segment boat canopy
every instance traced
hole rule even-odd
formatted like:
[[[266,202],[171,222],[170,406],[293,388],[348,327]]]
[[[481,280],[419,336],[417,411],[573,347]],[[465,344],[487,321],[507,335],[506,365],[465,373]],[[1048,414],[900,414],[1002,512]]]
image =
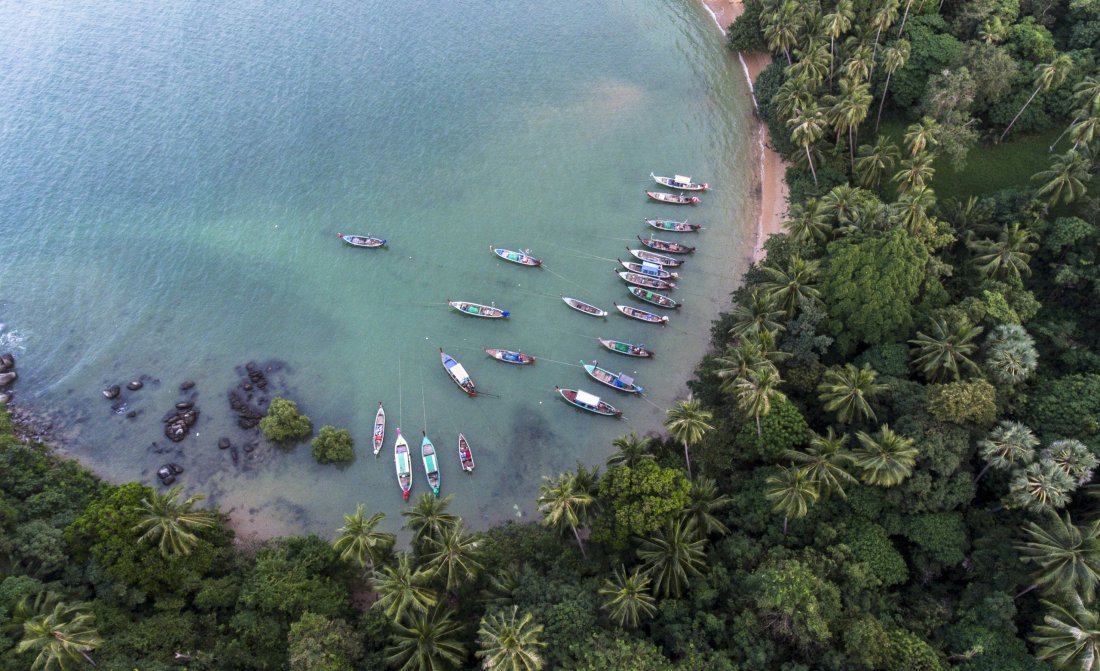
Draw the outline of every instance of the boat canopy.
[[[469,380],[469,376],[461,364],[454,362],[453,365],[448,366],[448,368],[455,377],[461,382]]]
[[[431,473],[437,471],[438,469],[435,462],[435,455],[431,454],[424,457],[425,466],[426,472]]]
[[[675,175],[674,180],[679,183],[690,184],[691,182],[691,177],[679,175]]]
[[[576,395],[576,401],[582,404],[590,406],[594,408],[598,407],[600,403],[600,398],[582,390],[577,390]]]
[[[661,271],[661,267],[657,264],[646,261],[643,261],[641,265],[641,269],[643,273],[648,274],[656,275]]]
[[[618,377],[620,381],[625,385],[629,386],[634,384],[634,379],[631,377],[620,373]]]

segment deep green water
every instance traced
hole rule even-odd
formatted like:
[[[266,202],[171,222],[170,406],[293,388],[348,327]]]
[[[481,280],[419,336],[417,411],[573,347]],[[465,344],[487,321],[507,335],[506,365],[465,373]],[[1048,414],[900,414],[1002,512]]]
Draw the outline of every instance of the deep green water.
[[[455,495],[454,509],[477,528],[521,514],[531,518],[540,478],[581,462],[601,463],[618,434],[655,431],[706,347],[709,323],[724,306],[751,249],[751,101],[738,65],[703,6],[693,0],[527,3],[489,2],[180,2],[69,0],[0,5],[6,39],[0,47],[0,346],[19,360],[18,402],[52,418],[69,451],[107,478],[151,482],[160,463],[179,462],[187,490],[205,492],[247,528],[265,534],[334,530],[359,501],[399,525],[402,504],[393,473],[393,427],[417,438],[425,426],[440,452],[444,493]],[[572,294],[609,309],[629,297],[611,269],[649,217],[685,215],[708,228],[686,239],[702,248],[684,266],[677,297],[687,304],[664,330],[614,315],[599,321],[571,311],[557,297]],[[254,437],[237,428],[226,398],[245,362],[282,361],[272,378],[316,423],[352,429],[359,459],[346,469],[313,464],[307,443],[288,453],[265,444],[237,465],[215,443],[223,435],[242,445]],[[652,205],[643,196],[650,171],[689,173],[715,186],[694,209]],[[194,379],[201,416],[192,436],[175,446],[162,437],[160,418],[181,396],[177,386]],[[597,357],[606,366],[633,372],[649,398],[628,398],[587,379],[577,363]],[[625,410],[620,421],[579,413],[556,397],[554,385],[587,388]],[[441,346],[463,363],[488,395],[469,400],[444,376],[436,350]],[[495,303],[514,314],[504,323],[464,318],[443,306],[447,297]],[[514,267],[489,256],[488,245],[530,248],[547,263],[542,271]],[[659,356],[640,362],[599,349],[596,336],[646,342]],[[123,397],[136,419],[112,411],[99,389],[143,375],[150,384]],[[388,251],[353,250],[338,242],[337,231],[378,234],[391,240]],[[522,369],[488,360],[481,347],[523,349],[541,360]],[[371,421],[381,399],[391,421],[381,458],[370,455]],[[479,467],[472,477],[459,472],[457,432],[470,438]],[[428,489],[417,457],[414,496]]]

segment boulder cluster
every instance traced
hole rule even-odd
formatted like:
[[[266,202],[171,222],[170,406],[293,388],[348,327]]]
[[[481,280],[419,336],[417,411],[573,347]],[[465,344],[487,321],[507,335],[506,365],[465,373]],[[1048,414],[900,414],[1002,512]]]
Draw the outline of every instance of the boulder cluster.
[[[269,400],[265,394],[269,384],[265,375],[253,361],[245,364],[243,378],[237,386],[228,393],[230,408],[238,415],[237,424],[243,429],[254,429],[266,413],[266,406]],[[256,398],[257,392],[261,395]]]
[[[174,442],[179,442],[186,438],[189,431],[195,424],[199,416],[199,411],[195,406],[193,400],[185,400],[176,403],[174,408],[167,413],[163,418],[165,437]],[[180,390],[184,390],[182,384]]]
[[[15,368],[15,361],[12,353],[5,353],[0,356],[0,404],[5,405],[12,401],[13,395],[9,388],[12,383],[18,378]]]

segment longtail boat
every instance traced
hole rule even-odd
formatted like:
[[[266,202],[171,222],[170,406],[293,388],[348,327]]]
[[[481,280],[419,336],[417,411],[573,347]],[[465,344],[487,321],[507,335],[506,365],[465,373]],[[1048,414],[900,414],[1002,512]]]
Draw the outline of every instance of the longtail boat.
[[[377,457],[383,445],[385,430],[386,415],[381,401],[379,404],[374,424],[373,443],[373,453]]]
[[[484,351],[493,358],[503,362],[522,365],[527,364],[535,363],[535,357],[524,353],[501,349],[485,348]]]
[[[448,305],[454,309],[466,315],[487,318],[504,318],[510,316],[509,312],[495,307],[479,304],[461,301],[452,301],[448,300]]]
[[[658,290],[671,290],[675,288],[675,284],[668,281],[631,272],[624,272],[616,271],[616,274],[627,283]]]
[[[586,314],[597,317],[606,317],[608,312],[595,306],[571,297],[560,296],[563,301],[572,308]]]
[[[676,175],[673,177],[657,176],[651,172],[651,176],[657,183],[670,188],[689,191],[706,191],[709,187],[709,183],[695,183],[691,181],[691,177]]]
[[[529,250],[516,251],[500,248],[495,248],[490,246],[491,253],[506,261],[525,266],[536,267],[541,265],[542,260],[534,258],[529,255]]]
[[[653,356],[653,352],[647,349],[641,344],[636,344],[609,339],[597,338],[598,342],[604,347],[609,350],[616,353],[628,356],[643,358],[648,358]]]
[[[634,262],[617,259],[621,266],[634,273],[665,280],[679,277],[677,273],[665,270],[659,265],[644,260],[641,264]]]
[[[654,292],[644,288],[631,286],[627,290],[639,299],[662,308],[675,309],[681,307],[681,304],[669,297]]]
[[[472,473],[475,467],[475,463],[468,442],[462,434],[459,434],[458,444],[461,467],[465,472]]]
[[[653,191],[646,191],[647,196],[651,199],[662,203],[682,205],[693,205],[699,202],[699,198],[694,196],[690,196],[682,194]]]
[[[590,377],[603,384],[617,390],[638,395],[644,391],[643,387],[634,383],[633,378],[622,373],[614,374],[609,371],[598,366],[598,361],[594,360],[590,365],[581,360],[581,364]]]
[[[628,247],[627,251],[638,260],[655,264],[662,267],[674,267],[681,266],[684,261],[673,257],[660,254],[644,249],[633,249]]]
[[[440,474],[433,444],[423,431],[422,448],[422,458],[425,470],[427,480],[435,496],[439,497],[440,478]]]
[[[555,387],[561,396],[569,403],[574,406],[593,413],[606,416],[620,417],[622,412],[613,406],[603,401],[598,397],[582,390],[564,389]]]
[[[689,254],[694,253],[695,247],[683,245],[678,243],[650,238],[637,237],[641,244],[648,248],[657,250],[672,254]]]
[[[623,314],[627,316],[641,321],[663,325],[667,324],[669,320],[668,316],[663,316],[628,306],[615,304],[615,307]]]
[[[696,232],[702,229],[703,225],[694,224],[690,224],[685,221],[679,221],[659,219],[646,219],[645,222],[652,227],[662,231],[683,233],[692,232]]]
[[[365,236],[355,235],[344,235],[338,232],[338,237],[347,244],[357,247],[368,248],[374,248],[386,246],[386,240],[373,237],[369,235]]]
[[[408,501],[412,486],[411,461],[408,443],[402,435],[400,428],[397,428],[397,436],[394,449],[394,454],[397,477],[404,501]]]
[[[440,352],[442,364],[446,372],[456,384],[467,394],[472,397],[476,397],[477,393],[475,385],[469,375],[461,364],[448,355],[447,356],[441,347]]]

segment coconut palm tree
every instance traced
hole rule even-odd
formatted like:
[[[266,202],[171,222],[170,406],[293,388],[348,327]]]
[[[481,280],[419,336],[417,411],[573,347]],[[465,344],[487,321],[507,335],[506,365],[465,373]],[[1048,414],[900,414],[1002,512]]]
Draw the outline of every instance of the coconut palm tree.
[[[822,208],[824,212],[836,218],[838,224],[844,225],[852,223],[856,218],[860,203],[868,194],[863,190],[845,183],[832,188],[822,199]]]
[[[466,657],[466,650],[461,641],[461,625],[453,620],[451,612],[441,606],[427,612],[412,612],[406,619],[392,623],[391,644],[386,651],[386,664],[401,671],[444,671],[461,665]]]
[[[912,235],[918,236],[924,233],[931,222],[928,212],[936,205],[935,191],[925,186],[918,186],[907,192],[900,194],[897,200],[891,207],[892,216],[896,219],[898,224]]]
[[[763,368],[751,371],[744,377],[738,378],[733,386],[733,392],[737,400],[737,405],[742,411],[752,415],[755,420],[758,437],[763,436],[759,417],[770,413],[772,403],[784,401],[786,397],[778,388],[782,380],[775,368]]]
[[[428,585],[434,576],[433,570],[413,566],[409,552],[401,552],[396,555],[395,562],[384,566],[376,572],[371,582],[372,587],[379,597],[371,606],[380,608],[391,621],[400,621],[408,612],[425,613],[438,604],[438,594]]]
[[[899,39],[892,46],[884,48],[883,66],[887,74],[886,80],[880,100],[880,106],[876,117],[875,134],[878,132],[885,101],[892,75],[907,64],[911,50],[910,44],[907,40]]]
[[[1068,513],[1062,516],[1051,513],[1044,515],[1044,526],[1030,521],[1021,528],[1026,540],[1016,545],[1021,561],[1036,566],[1032,585],[1020,595],[1039,587],[1053,594],[1077,593],[1087,602],[1091,602],[1095,596],[1100,577],[1100,519],[1081,526],[1074,525]]]
[[[1073,98],[1077,105],[1081,105],[1088,114],[1094,114],[1100,111],[1100,77],[1094,76],[1087,76],[1075,85],[1073,91]]]
[[[1014,476],[1009,483],[1009,489],[1004,506],[1011,508],[1018,508],[1038,513],[1062,508],[1069,503],[1071,493],[1076,489],[1076,483],[1060,467],[1048,460],[1042,460],[1031,464]]]
[[[836,412],[838,421],[844,424],[863,421],[868,419],[875,420],[875,415],[868,401],[886,389],[887,385],[875,382],[877,374],[867,363],[860,369],[849,363],[842,367],[834,367],[827,370],[823,377],[822,383],[818,385],[819,399],[824,405],[825,411]]]
[[[824,213],[819,202],[816,198],[809,198],[803,203],[795,204],[790,207],[788,218],[783,224],[783,228],[792,241],[799,243],[812,241],[817,242],[823,242],[828,238],[832,228],[827,221]]]
[[[873,100],[868,83],[852,77],[845,77],[840,80],[837,95],[825,97],[826,103],[831,105],[826,114],[826,119],[836,132],[838,146],[842,134],[847,133],[849,141],[850,157],[850,162],[853,172],[855,164],[855,140],[858,127],[866,118]]]
[[[803,148],[816,186],[817,184],[817,177],[811,153],[811,148],[824,134],[826,127],[826,117],[819,107],[816,102],[811,101],[794,112],[787,121],[787,126],[791,128],[791,141]]]
[[[199,542],[199,538],[195,532],[200,529],[216,527],[217,523],[217,514],[210,510],[192,510],[194,505],[205,498],[201,493],[194,495],[181,502],[179,498],[182,488],[177,486],[162,494],[150,491],[141,502],[142,518],[134,527],[134,531],[142,533],[138,542],[157,542],[162,556],[181,555],[189,555]]]
[[[805,451],[787,450],[784,454],[795,463],[817,487],[822,497],[836,492],[842,498],[847,498],[843,488],[843,484],[853,484],[857,480],[844,468],[852,462],[851,454],[845,448],[849,436],[845,433],[837,437],[832,427],[828,427],[825,436],[814,433]]]
[[[1072,149],[1076,150],[1083,144],[1087,149],[1091,146],[1093,142],[1100,138],[1100,112],[1088,114],[1081,111],[1079,120],[1075,121],[1070,128],[1070,135],[1074,142]]]
[[[650,438],[640,438],[633,431],[627,436],[620,436],[612,441],[612,445],[619,449],[607,459],[608,467],[617,466],[625,466],[633,468],[643,461],[655,460],[656,456],[649,451],[652,442]]]
[[[16,647],[17,654],[34,654],[31,670],[43,669],[47,670],[56,669],[64,670],[86,662],[94,666],[90,653],[101,645],[102,641],[94,625],[94,615],[85,603],[69,604],[57,600],[55,595],[48,593],[30,602],[25,598],[16,605],[10,621],[11,625],[22,625],[18,629],[20,640]]]
[[[1049,63],[1039,64],[1034,67],[1035,77],[1033,82],[1036,88],[1022,107],[999,137],[998,141],[1002,141],[1025,110],[1039,92],[1060,86],[1065,80],[1073,66],[1073,62],[1069,55],[1061,54]]]
[[[754,288],[748,298],[747,304],[739,304],[735,306],[731,314],[734,321],[729,333],[733,336],[740,338],[765,330],[773,331],[784,329],[782,323],[776,320],[783,318],[783,313],[772,296],[758,288]]]
[[[683,515],[694,520],[696,529],[701,532],[704,536],[712,534],[726,535],[730,530],[713,514],[733,504],[731,499],[724,494],[720,494],[716,482],[711,478],[700,476],[691,482],[690,499],[687,508],[683,511]]]
[[[835,57],[835,43],[837,39],[849,31],[852,26],[852,21],[855,17],[852,0],[838,0],[837,4],[833,11],[823,16],[820,27],[822,32],[830,38],[829,63],[829,76],[831,80],[833,73],[833,64]]]
[[[899,151],[897,145],[892,142],[889,137],[883,135],[877,137],[874,145],[860,145],[855,165],[855,171],[861,185],[867,188],[877,189],[884,174],[893,169],[899,157]]]
[[[1031,253],[1039,247],[1034,241],[1035,235],[1028,229],[1016,222],[1003,228],[996,241],[985,239],[971,242],[968,246],[975,252],[974,262],[982,273],[991,278],[1018,277],[1031,274],[1029,265]]]
[[[785,0],[773,11],[764,12],[762,16],[763,28],[763,35],[770,50],[783,52],[788,62],[788,66],[792,64],[790,50],[797,42],[801,24],[802,11],[797,3],[792,0]]]
[[[1080,441],[1072,439],[1062,439],[1054,442],[1042,452],[1041,458],[1050,461],[1060,468],[1068,476],[1079,485],[1087,484],[1092,478],[1093,473],[1098,464],[1098,459],[1085,444]]]
[[[820,267],[818,260],[805,260],[798,256],[794,256],[789,259],[786,270],[766,263],[760,269],[768,279],[759,285],[774,303],[789,319],[805,302],[819,299],[821,293],[815,286]]]
[[[795,63],[787,68],[787,73],[790,78],[803,79],[812,87],[816,87],[830,74],[831,66],[830,54],[826,50],[824,44],[811,37],[808,41],[804,49],[794,49]]]
[[[725,381],[720,388],[723,393],[734,393],[737,380],[746,376],[752,371],[765,369],[774,370],[776,365],[765,356],[759,343],[745,338],[735,346],[728,346],[724,356],[715,358],[714,362],[718,367],[716,371],[716,376]]]
[[[889,29],[898,18],[898,0],[886,0],[874,10],[870,18],[869,27],[876,31],[873,42],[872,57],[872,74],[877,54],[877,48],[883,31]]]
[[[772,364],[770,369],[775,370],[775,364],[783,362],[790,358],[792,354],[780,350],[777,343],[778,335],[778,331],[762,330],[744,337],[742,344],[755,346],[758,351],[760,356],[766,361]],[[767,366],[760,366],[761,369],[768,368]]]
[[[898,37],[900,37],[904,29],[908,14],[910,10],[913,0],[906,0],[906,2],[901,22],[899,28]]]
[[[480,561],[480,541],[459,525],[444,530],[441,536],[428,542],[424,557],[426,568],[444,577],[444,589],[449,591],[463,583],[472,580],[483,567]]]
[[[1052,159],[1050,169],[1040,172],[1033,176],[1033,180],[1046,182],[1037,190],[1036,195],[1040,196],[1049,195],[1049,205],[1057,205],[1059,201],[1070,203],[1083,197],[1087,191],[1086,183],[1089,178],[1089,171],[1092,163],[1078,151],[1071,149],[1063,155],[1057,155]]]
[[[1041,660],[1052,662],[1056,668],[1077,671],[1094,671],[1100,658],[1100,614],[1095,608],[1087,607],[1078,594],[1070,595],[1069,607],[1046,601],[1042,602],[1048,611],[1043,620],[1044,624],[1036,626],[1031,640],[1038,645],[1036,657]]]
[[[773,97],[773,101],[779,113],[779,118],[790,118],[797,112],[803,109],[808,105],[816,101],[816,96],[811,89],[811,85],[804,75],[800,77],[789,77],[777,90]]]
[[[855,466],[861,470],[860,477],[864,483],[884,487],[896,486],[909,477],[915,464],[919,451],[913,446],[914,441],[898,434],[891,430],[888,425],[883,424],[875,437],[862,432],[857,432],[856,437],[860,445],[852,450],[852,460]]]
[[[680,597],[689,580],[689,576],[701,574],[700,570],[705,560],[705,539],[699,537],[693,520],[681,518],[669,521],[666,526],[649,538],[642,540],[636,554],[642,562],[643,570],[653,581],[653,590],[663,597]]]
[[[917,338],[909,341],[914,347],[909,351],[915,357],[911,363],[912,367],[919,369],[928,381],[937,382],[947,379],[959,380],[963,371],[979,372],[978,366],[969,358],[977,349],[974,339],[983,331],[982,327],[974,326],[962,319],[950,328],[942,318],[937,317],[932,320],[931,335],[917,331]]]
[[[543,668],[543,660],[539,650],[547,645],[538,639],[543,630],[543,626],[534,622],[533,616],[527,612],[518,617],[518,607],[513,605],[510,612],[483,616],[478,632],[478,640],[479,650],[474,654],[480,659],[482,668],[503,671],[538,671]]]
[[[426,493],[419,497],[413,507],[402,511],[401,515],[406,518],[405,527],[413,533],[412,543],[414,547],[422,548],[428,543],[442,537],[445,533],[459,525],[462,521],[459,517],[446,511],[453,498],[453,494],[440,499]]]
[[[561,534],[566,528],[572,531],[582,555],[586,558],[586,552],[578,528],[587,525],[595,503],[595,498],[588,488],[579,486],[576,475],[571,473],[562,473],[555,479],[544,476],[548,483],[541,486],[538,501],[538,510],[544,514],[543,524],[557,527]]]
[[[977,443],[978,453],[986,463],[975,479],[975,483],[981,479],[989,469],[1008,470],[1018,465],[1025,466],[1034,461],[1037,455],[1035,449],[1039,441],[1032,431],[1022,423],[1010,421],[1002,421],[991,431],[987,437]]]
[[[385,518],[385,514],[380,512],[366,518],[364,504],[358,504],[355,515],[344,515],[344,526],[338,529],[338,534],[333,543],[334,548],[340,552],[341,559],[354,562],[360,569],[369,568],[372,574],[377,564],[382,562],[392,549],[395,542],[395,534],[376,531],[375,527]]]
[[[939,144],[939,135],[941,127],[938,121],[928,116],[923,116],[919,122],[909,125],[903,138],[908,147],[910,157],[914,157]]]
[[[630,574],[626,573],[624,565],[614,570],[612,578],[606,579],[598,593],[605,598],[601,607],[619,627],[630,628],[638,626],[643,618],[652,618],[657,612],[654,598],[648,593],[651,582],[649,577],[636,568]]]
[[[904,194],[918,188],[924,188],[935,175],[935,169],[933,165],[935,158],[933,153],[921,151],[916,155],[901,161],[900,170],[894,174],[893,180],[898,186],[899,193]]]
[[[682,443],[684,447],[685,462],[689,478],[691,477],[690,453],[690,447],[700,442],[706,434],[715,428],[710,423],[713,419],[713,415],[710,411],[703,408],[700,402],[690,395],[686,400],[678,402],[666,411],[667,418],[664,425],[674,439]]]
[[[788,523],[789,518],[798,519],[806,515],[811,505],[817,501],[820,495],[818,485],[812,478],[808,471],[794,467],[779,467],[779,473],[767,477],[766,481],[765,497],[774,504],[772,509],[783,514],[783,534],[787,535]]]
[[[869,83],[871,72],[873,68],[873,49],[858,38],[849,38],[848,42],[852,45],[849,55],[844,64],[843,71],[845,77],[854,81]],[[868,110],[873,100],[868,100]]]

